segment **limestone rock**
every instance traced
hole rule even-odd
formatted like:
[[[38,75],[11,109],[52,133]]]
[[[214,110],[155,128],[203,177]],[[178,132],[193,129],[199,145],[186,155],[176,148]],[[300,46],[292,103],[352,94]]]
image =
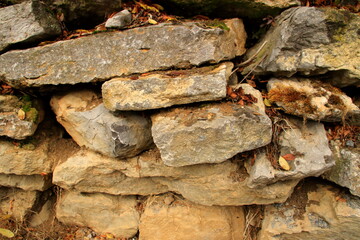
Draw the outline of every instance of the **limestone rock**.
[[[61,27],[56,18],[47,10],[45,5],[39,1],[35,0],[36,1],[30,1],[2,8],[0,8],[0,52],[2,52],[12,45],[22,43],[32,43],[36,42],[60,35],[61,33]]]
[[[51,100],[51,105],[57,116],[57,120],[62,124],[78,145],[87,147],[110,157],[121,157],[121,158],[134,156],[147,149],[153,144],[150,131],[151,125],[150,120],[146,117],[140,114],[127,112],[119,113],[113,113],[106,109],[101,102],[97,94],[88,90],[84,90],[69,93],[62,96],[54,96]]]
[[[142,178],[138,178],[128,177],[120,171],[126,170],[128,166],[125,162],[112,158],[106,157],[88,150],[81,150],[66,161],[55,168],[53,175],[53,183],[61,187],[69,190],[73,190],[81,192],[91,192],[89,193],[100,192],[116,195],[149,195],[162,193],[168,191],[167,187],[158,183],[151,178],[146,177]]]
[[[250,176],[248,181],[249,187],[257,187],[280,181],[292,179],[299,179],[312,176],[318,176],[331,168],[336,163],[332,157],[332,153],[329,147],[328,141],[323,124],[316,122],[309,121],[304,125],[301,120],[293,119],[287,119],[289,127],[282,132],[279,137],[279,155],[283,156],[291,153],[296,159],[287,161],[290,167],[288,171],[274,168],[264,152],[259,153],[252,167],[249,163],[247,167]]]
[[[103,22],[105,18],[114,12],[121,10],[121,0],[83,0],[79,1],[67,0],[42,0],[47,4],[51,10],[58,13],[58,15],[63,15],[64,21],[67,28],[72,29],[87,29],[92,28],[97,25]]]
[[[224,30],[220,28],[210,28],[192,22],[174,25],[166,23],[140,28],[130,29],[126,31],[101,33],[77,39],[57,42],[53,44],[20,51],[11,51],[0,56],[0,75],[3,80],[15,86],[32,86],[85,83],[95,81],[102,81],[121,76],[157,70],[169,69],[173,67],[187,67],[200,65],[206,63],[215,63],[242,55],[245,51],[244,47],[246,35],[242,21],[237,18],[225,21],[230,30]]]
[[[336,165],[329,171],[325,174],[323,176],[327,179],[334,182],[339,185],[345,187],[349,188],[351,193],[355,195],[360,197],[360,147],[353,148],[349,148],[343,147],[339,144],[333,143],[331,146],[336,163]]]
[[[305,240],[306,239],[340,239],[355,240],[360,238],[359,226],[360,222],[360,199],[328,185],[318,184],[314,182],[308,182],[306,185],[302,185],[288,201],[282,204],[270,205],[265,207],[264,217],[261,231],[258,237],[262,240],[289,239]]]
[[[122,11],[117,13],[106,21],[105,26],[107,28],[122,28],[130,24],[132,20],[132,18],[131,14],[128,10],[124,10]]]
[[[257,18],[261,19],[269,15],[277,15],[284,9],[291,7],[300,5],[300,1],[294,0],[275,0],[277,1],[269,0],[215,0],[211,1],[205,0],[198,0],[194,1],[190,0],[157,0],[154,2],[158,2],[168,10],[177,15],[186,16],[193,17],[191,16],[202,14],[202,15],[225,18],[231,16],[250,18]]]
[[[5,140],[0,140],[0,173],[5,174],[28,175],[35,175],[43,173],[48,173],[52,172],[53,161],[48,157],[49,143],[48,139],[43,140],[45,141],[40,142],[38,146],[34,149],[27,149],[25,144],[23,147],[17,146],[10,142]]]
[[[29,220],[30,226],[33,227],[37,227],[43,225],[48,221],[53,221],[55,218],[55,208],[56,198],[54,195],[47,200],[41,208],[39,212],[34,214]]]
[[[275,74],[279,76],[291,77],[295,74],[308,75],[317,75],[327,73],[331,83],[336,86],[341,87],[360,84],[360,69],[356,67],[360,61],[360,39],[358,34],[358,30],[360,26],[360,16],[347,11],[330,8],[299,7],[290,9],[283,12],[276,21],[276,25],[270,29],[264,38],[254,47],[248,51],[247,56],[249,58],[263,46],[256,58],[255,62],[243,70],[244,74],[256,66],[254,74]]]
[[[345,93],[341,92],[338,88],[333,87],[329,84],[314,80],[300,78],[282,79],[272,78],[267,84],[269,100],[276,102],[276,104],[283,108],[286,113],[299,116],[308,119],[334,122],[338,121],[339,122],[355,114],[359,114],[360,110]]]
[[[181,239],[185,240],[200,239],[216,240],[243,239],[243,232],[245,228],[245,217],[242,207],[223,207],[215,206],[211,207],[195,204],[189,201],[176,198],[171,203],[167,202],[167,197],[173,197],[169,195],[160,196],[150,197],[140,220],[139,233],[140,231],[140,239],[154,240],[163,239]]]
[[[44,176],[44,177],[39,174],[40,175],[24,175],[4,174],[0,174],[0,186],[21,188],[26,191],[33,191],[37,190],[39,191],[43,191],[47,189],[52,186],[51,176]]]
[[[0,135],[2,136],[6,136],[11,138],[20,140],[33,135],[35,132],[37,128],[38,124],[34,122],[26,120],[23,120],[19,119],[18,112],[5,112],[7,113],[2,112],[1,114],[0,112]]]
[[[152,116],[152,133],[155,143],[160,150],[162,159],[166,165],[176,167],[204,163],[217,163],[222,162],[232,157],[238,153],[258,148],[267,145],[271,140],[271,120],[263,113],[256,112],[250,107],[243,107],[237,104],[225,103],[215,103],[204,106],[176,108],[161,112]]]
[[[102,93],[105,107],[112,111],[119,110],[127,111],[128,110],[133,110],[137,111],[141,110],[161,108],[177,105],[195,102],[219,100],[226,97],[226,87],[233,65],[230,61],[215,67],[209,67],[197,68],[189,70],[181,70],[161,72],[139,77],[134,80],[130,80],[134,77],[122,78],[116,78],[104,83],[102,87]]]
[[[32,210],[35,205],[38,198],[40,194],[36,191],[25,191],[20,189],[0,187],[0,212],[5,215],[10,215],[18,221],[21,222],[27,218],[28,214],[32,213]]]
[[[13,108],[20,108],[22,104],[18,97],[17,97],[13,95],[0,95],[0,112],[11,112],[15,109]]]
[[[137,232],[140,218],[139,213],[135,208],[137,203],[135,196],[116,196],[98,193],[94,194],[83,194],[75,192],[65,192],[58,203],[56,211],[56,216],[58,220],[65,224],[90,227],[97,232],[102,233],[111,233],[118,237],[122,237],[129,238],[134,236]]]

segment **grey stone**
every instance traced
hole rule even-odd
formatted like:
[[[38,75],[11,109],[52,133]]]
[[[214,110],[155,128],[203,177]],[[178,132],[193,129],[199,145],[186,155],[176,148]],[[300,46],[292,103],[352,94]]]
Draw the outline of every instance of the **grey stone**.
[[[245,219],[243,207],[227,207],[211,206],[213,207],[198,205],[186,200],[183,200],[175,196],[167,195],[150,197],[146,202],[147,203],[143,215],[142,213],[139,229],[140,235],[140,239],[156,240],[161,239],[176,239],[189,240],[198,239],[219,240],[242,239],[245,226]],[[173,200],[170,204],[166,201],[170,196]]]
[[[258,148],[266,145],[270,143],[272,134],[271,121],[266,114],[255,110],[251,107],[244,107],[238,104],[226,103],[215,103],[197,107],[187,107],[170,109],[159,113],[152,116],[152,134],[156,145],[160,150],[162,159],[166,165],[176,167],[204,163],[217,163],[222,162],[232,157],[238,153]]]
[[[282,204],[277,204],[266,206],[262,223],[261,230],[258,236],[260,240],[283,240],[330,239],[338,239],[355,240],[360,238],[359,226],[360,222],[360,199],[344,192],[333,186],[321,184],[314,182],[307,182],[306,184],[300,185],[298,191],[296,191],[288,201]]]
[[[253,188],[262,186],[279,181],[294,179],[299,179],[312,176],[319,176],[331,168],[335,164],[335,160],[332,157],[332,153],[329,147],[328,141],[323,124],[316,122],[308,121],[305,125],[302,121],[294,119],[288,119],[287,122],[290,125],[279,135],[279,155],[283,156],[287,154],[291,154],[296,158],[286,162],[290,165],[290,170],[275,169],[271,164],[264,151],[257,155],[255,162],[253,166],[248,162],[247,167],[249,174],[248,185]]]
[[[53,175],[53,183],[65,189],[74,191],[95,193],[100,192],[116,195],[152,195],[167,192],[168,188],[164,185],[158,183],[153,179],[148,177],[140,178],[128,177],[120,171],[127,169],[128,165],[125,161],[121,161],[113,158],[106,157],[88,150],[81,150],[66,161],[55,168]]]
[[[360,197],[360,148],[358,147],[354,148],[350,148],[344,147],[339,143],[332,142],[331,147],[336,163],[337,164],[322,176],[331,181],[332,181],[341,186],[349,188],[351,193],[355,195]]]
[[[38,191],[25,191],[20,189],[0,187],[0,209],[1,213],[5,215],[9,215],[19,222],[23,221],[33,212],[32,210],[36,204],[36,202],[40,194]]]
[[[20,140],[33,135],[34,134],[36,130],[38,125],[37,123],[32,121],[24,120],[19,119],[18,112],[5,112],[7,113],[2,112],[1,114],[0,112],[0,136],[6,136],[11,138]]]
[[[25,147],[21,147],[17,146],[10,142],[4,140],[0,141],[0,173],[5,174],[28,175],[35,175],[43,173],[51,173],[53,165],[53,160],[49,158],[48,152],[49,150],[49,143],[48,139],[44,139],[34,150],[29,150]]]
[[[15,107],[17,109],[21,107],[22,104],[18,97],[17,97],[13,95],[0,95],[0,112],[10,112],[14,111]]]
[[[311,79],[298,78],[284,79],[272,78],[268,83],[267,87],[269,92],[268,94],[269,100],[273,101],[279,106],[283,108],[286,113],[299,116],[306,119],[318,120],[332,122],[339,122],[343,120],[360,114],[360,110],[352,101],[352,99],[338,89],[329,84]]]
[[[61,34],[61,26],[57,20],[46,7],[42,2],[35,0],[33,1],[27,1],[23,3],[1,8],[0,9],[0,52],[4,51],[13,44],[22,43],[32,43],[36,42],[57,36]]]
[[[166,23],[140,28],[130,29],[126,31],[101,33],[77,39],[57,42],[53,44],[20,51],[11,51],[0,56],[0,79],[14,86],[32,86],[85,83],[95,81],[108,80],[112,78],[126,75],[176,67],[187,67],[200,65],[206,63],[215,63],[242,55],[245,51],[244,45],[246,40],[246,35],[242,21],[237,18],[225,21],[230,30],[224,30],[220,28],[208,28],[192,22],[174,25]]]
[[[276,25],[270,29],[264,38],[254,47],[247,52],[247,59],[252,56],[263,46],[257,55],[254,62],[244,69],[243,74],[247,73],[254,68],[254,74],[275,74],[279,76],[291,77],[295,74],[308,75],[316,75],[328,73],[329,80],[334,86],[343,87],[360,84],[360,69],[356,67],[360,61],[360,55],[358,30],[360,26],[360,18],[358,15],[345,10],[341,10],[330,8],[299,7],[290,9],[283,12],[276,21]]]
[[[132,20],[132,18],[131,14],[128,10],[124,10],[122,11],[117,13],[106,21],[105,26],[107,28],[122,28],[130,24]]]
[[[84,91],[71,92],[62,96],[54,96],[51,100],[51,105],[57,116],[57,120],[62,124],[78,145],[87,147],[108,156],[121,158],[134,156],[151,147],[153,143],[150,130],[151,126],[150,119],[139,113],[123,112],[117,113],[113,113],[106,109],[101,102],[98,95],[91,91],[83,90]]]
[[[0,186],[10,187],[14,187],[22,189],[26,191],[43,191],[47,189],[52,186],[51,176],[32,175],[24,175],[4,174],[0,174]]]
[[[90,227],[97,232],[102,233],[111,233],[118,237],[129,238],[134,236],[138,230],[140,216],[139,212],[135,209],[137,201],[135,196],[116,196],[105,194],[96,193],[94,194],[85,194],[74,192],[64,192],[61,197],[57,205],[56,212],[56,216],[59,221],[65,224]]]
[[[299,6],[302,2],[295,0],[278,0],[276,1],[268,0],[214,0],[210,1],[206,0],[155,0],[158,2],[163,6],[164,6],[166,10],[178,15],[191,17],[200,14],[208,16],[218,17],[223,18],[227,18],[231,16],[250,18],[251,19],[257,18],[261,19],[270,15],[277,15],[284,9],[295,6]]]
[[[102,86],[102,94],[105,107],[112,111],[119,110],[127,111],[128,110],[141,110],[161,108],[177,105],[203,101],[219,100],[226,97],[226,88],[229,77],[232,70],[233,64],[228,62],[216,67],[206,67],[189,70],[181,70],[156,73],[144,76],[140,76],[135,81],[130,78],[116,78],[106,82]]]
[[[29,220],[29,225],[32,227],[36,227],[45,226],[46,222],[55,220],[55,210],[56,196],[52,196],[45,202],[38,213],[34,213]]]

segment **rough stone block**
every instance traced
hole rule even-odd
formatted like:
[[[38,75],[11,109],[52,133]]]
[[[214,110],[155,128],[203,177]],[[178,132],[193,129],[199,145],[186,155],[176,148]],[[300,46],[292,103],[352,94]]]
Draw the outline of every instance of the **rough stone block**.
[[[0,186],[21,188],[26,191],[43,191],[47,189],[52,186],[51,176],[32,175],[24,175],[4,174],[0,174]]]
[[[132,20],[132,16],[130,12],[128,10],[124,10],[122,11],[117,13],[106,21],[105,26],[107,28],[117,28],[119,29],[124,27],[130,24]]]
[[[105,107],[112,111],[119,110],[127,111],[132,110],[136,111],[168,107],[174,105],[186,104],[195,102],[219,100],[226,97],[226,88],[233,65],[232,63],[228,62],[215,67],[209,67],[197,68],[189,70],[182,70],[159,72],[144,76],[140,75],[137,79],[132,80],[133,77],[123,78],[116,78],[106,82],[102,86],[102,94]]]

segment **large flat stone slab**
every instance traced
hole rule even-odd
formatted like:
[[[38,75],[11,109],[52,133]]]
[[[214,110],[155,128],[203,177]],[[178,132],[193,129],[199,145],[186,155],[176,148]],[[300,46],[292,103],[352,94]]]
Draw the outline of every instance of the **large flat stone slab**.
[[[43,191],[47,189],[52,186],[51,176],[33,175],[24,175],[4,174],[0,174],[0,186],[11,187],[19,188],[24,190],[27,191]]]
[[[287,119],[288,126],[279,136],[279,156],[285,156],[290,154],[294,159],[287,160],[285,159],[290,169],[275,169],[271,164],[271,162],[264,151],[257,155],[256,159],[253,166],[248,162],[247,167],[250,176],[248,181],[249,187],[257,187],[262,186],[276,182],[292,179],[301,179],[312,176],[319,176],[331,168],[335,163],[332,153],[329,147],[325,129],[322,123],[308,121],[305,125],[301,120],[289,118],[291,119]]]
[[[157,182],[153,179],[148,177],[141,178],[133,177],[129,177],[122,173],[122,170],[126,170],[129,166],[125,161],[121,161],[117,159],[103,156],[100,154],[87,150],[80,150],[80,151],[61,164],[56,167],[53,174],[53,183],[65,189],[74,191],[83,192],[94,193],[98,192],[107,193],[115,195],[152,195],[166,192],[169,190],[168,187]]]
[[[108,32],[71,40],[58,42],[50,45],[19,51],[8,52],[0,56],[0,78],[13,85],[33,86],[83,83],[102,80],[108,80],[112,78],[126,75],[176,67],[188,67],[208,63],[215,63],[242,55],[245,51],[244,47],[246,36],[242,21],[238,19],[232,19],[225,22],[231,30],[224,30],[220,28],[207,28],[195,23],[171,24],[162,24],[119,32]]]
[[[124,158],[134,156],[145,150],[150,148],[153,144],[151,133],[151,124],[150,119],[141,113],[123,112],[113,113],[106,109],[101,102],[100,96],[94,92],[89,90],[84,90],[67,93],[66,95],[54,96],[51,100],[51,106],[57,116],[57,119],[64,127],[78,145],[83,146],[111,157],[117,157]]]
[[[22,43],[32,43],[47,39],[61,34],[61,28],[60,24],[47,8],[46,5],[41,2],[36,0],[37,1],[27,1],[20,4],[16,4],[8,7],[0,8],[0,53],[4,51],[13,44]]]
[[[57,202],[56,215],[57,219],[64,224],[90,227],[97,232],[102,233],[111,233],[118,237],[129,238],[134,236],[138,230],[140,216],[139,212],[135,209],[137,201],[135,196],[116,196],[98,193],[94,194],[84,194],[76,192],[64,192],[61,197],[58,203]]]
[[[227,102],[228,103],[219,103],[207,104],[203,106],[175,108],[161,112],[152,116],[152,134],[156,145],[160,150],[162,159],[166,165],[175,167],[205,163],[219,163],[231,158],[238,153],[258,148],[266,145],[270,143],[272,130],[271,121],[265,113],[259,111],[255,111],[253,107],[244,106]]]
[[[259,235],[259,239],[264,240],[297,239],[297,240],[318,239],[340,239],[355,240],[360,238],[359,223],[360,225],[360,199],[349,194],[333,186],[321,184],[314,182],[310,182],[303,185],[299,185],[299,187],[292,197],[286,203],[266,206],[261,230]]]
[[[360,70],[357,66],[360,61],[360,39],[358,33],[360,26],[360,15],[344,10],[333,8],[298,7],[300,8],[292,8],[283,12],[278,18],[275,25],[269,30],[264,38],[254,47],[247,52],[248,59],[260,50],[252,64],[243,70],[243,75],[254,68],[254,74],[276,74],[276,76],[283,76],[290,77],[295,74],[302,75],[318,75],[327,73],[329,81],[334,85],[339,87],[343,87],[360,84]]]
[[[219,240],[242,239],[245,226],[245,217],[242,207],[227,207],[211,206],[213,207],[198,205],[186,200],[183,200],[178,197],[171,194],[166,195],[150,197],[140,220],[139,233],[140,231],[140,239],[156,240],[161,239],[176,239],[189,240],[196,239]]]
[[[219,100],[226,97],[226,88],[233,66],[232,62],[228,62],[217,66],[198,68],[187,70],[181,70],[160,72],[144,76],[133,77],[123,78],[116,78],[106,82],[102,86],[102,94],[105,107],[112,111],[119,110],[125,111],[132,110],[137,111],[151,109],[163,108],[175,105],[186,104],[195,102]]]
[[[351,98],[349,97],[339,89],[329,84],[314,79],[296,78],[271,78],[267,85],[269,100],[273,101],[279,106],[283,108],[286,113],[302,117],[306,119],[310,119],[318,121],[339,122],[350,117],[355,117],[360,115],[360,108],[353,103]]]

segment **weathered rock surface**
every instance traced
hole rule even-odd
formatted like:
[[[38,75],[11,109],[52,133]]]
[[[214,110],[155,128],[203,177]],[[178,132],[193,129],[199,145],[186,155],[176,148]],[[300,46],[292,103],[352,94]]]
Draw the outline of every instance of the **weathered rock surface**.
[[[226,88],[233,65],[230,61],[217,66],[198,68],[187,70],[168,71],[164,72],[156,73],[144,76],[140,76],[136,79],[132,80],[133,77],[123,78],[116,78],[106,82],[102,86],[102,94],[105,107],[112,111],[119,110],[141,110],[161,108],[177,105],[203,101],[219,100],[226,97]]]
[[[349,194],[344,193],[332,186],[320,184],[312,182],[302,186],[286,203],[266,206],[261,231],[258,238],[264,240],[286,239],[291,240],[295,239],[299,240],[306,239],[338,239],[355,240],[360,238],[359,226],[360,222],[360,199]]]
[[[44,177],[39,174],[40,175],[24,175],[4,174],[0,174],[0,186],[21,188],[26,191],[33,191],[37,190],[39,191],[43,191],[49,188],[52,184],[51,177],[49,176],[44,176]]]
[[[336,165],[329,171],[322,176],[331,181],[332,181],[341,186],[349,188],[350,192],[355,195],[360,197],[360,147],[353,148],[349,148],[343,147],[339,144],[333,143],[331,146],[336,163]]]
[[[48,157],[49,143],[47,140],[43,141],[33,150],[27,149],[26,145],[19,147],[8,141],[2,140],[0,143],[0,173],[5,174],[28,175],[34,175],[44,173],[48,173],[52,172],[53,161]]]
[[[39,1],[35,0],[36,1],[30,1],[2,8],[0,8],[0,52],[2,52],[12,45],[19,43],[31,43],[36,42],[56,36],[61,35],[61,27],[56,18],[47,10],[45,5]]]
[[[195,1],[191,0],[157,0],[154,2],[159,2],[165,9],[174,13],[174,14],[181,15],[189,16],[191,17],[195,15],[202,14],[208,16],[227,18],[230,16],[242,17],[251,18],[261,18],[265,17],[269,15],[275,15],[279,14],[282,10],[287,8],[300,5],[300,1],[294,0],[279,0],[275,1],[271,0],[213,0],[215,1],[199,0]]]
[[[128,10],[124,10],[122,11],[117,13],[106,21],[105,26],[107,28],[117,28],[119,29],[124,27],[130,24],[132,20],[132,18],[131,14]]]
[[[40,194],[36,191],[25,191],[20,189],[0,187],[0,212],[5,215],[10,215],[18,221],[21,222],[26,218],[28,214],[32,213],[32,210],[35,205],[38,198]]]
[[[135,209],[137,202],[135,196],[116,196],[98,193],[94,194],[83,194],[75,192],[65,192],[61,198],[57,205],[56,214],[57,219],[65,224],[83,226],[87,226],[100,233],[111,233],[118,237],[122,237],[129,238],[134,236],[138,230],[140,216],[139,212]]]
[[[3,113],[5,112],[0,113],[0,136],[6,136],[11,138],[20,140],[33,135],[34,134],[36,130],[38,125],[37,123],[32,121],[24,120],[19,119],[18,112],[9,112]]]
[[[57,119],[64,127],[78,145],[87,147],[110,157],[121,157],[121,158],[134,156],[149,148],[153,143],[150,130],[151,126],[150,119],[140,114],[127,112],[121,113],[112,113],[104,107],[98,95],[92,91],[86,90],[73,92],[60,96],[54,96],[51,100],[51,106],[57,116]]]
[[[97,25],[101,23],[111,14],[120,10],[121,10],[121,0],[95,0],[97,1],[89,0],[74,1],[72,0],[43,0],[53,11],[58,13],[58,15],[63,15],[64,21],[68,29],[82,29],[86,28],[87,29],[92,28]]]
[[[299,116],[308,119],[326,121],[332,122],[341,121],[351,116],[360,114],[360,110],[345,93],[341,92],[338,88],[333,87],[329,84],[314,80],[298,78],[286,79],[282,79],[272,78],[267,84],[269,100],[276,102],[276,104],[283,108],[286,113]]]
[[[242,55],[245,51],[244,47],[246,35],[242,21],[237,18],[225,21],[230,30],[225,30],[218,28],[207,28],[196,23],[186,23],[178,25],[162,24],[119,32],[110,32],[97,34],[72,40],[58,42],[53,44],[26,50],[9,52],[0,56],[0,78],[12,85],[37,86],[52,84],[74,84],[82,82],[89,82],[109,79],[125,75],[175,67],[186,67],[208,63],[215,63]]]
[[[244,73],[257,66],[254,71],[255,74],[274,74],[289,77],[295,74],[308,75],[315,75],[329,73],[331,84],[341,87],[360,84],[360,70],[357,66],[360,61],[360,39],[358,34],[358,30],[360,26],[360,16],[347,11],[330,8],[299,7],[284,11],[276,21],[276,26],[271,28],[263,39],[253,48],[248,51],[247,57],[253,56],[258,49],[265,44],[258,54],[254,63],[244,69]]]
[[[151,197],[147,200],[148,203],[145,208],[144,212],[141,217],[139,229],[140,235],[140,239],[156,240],[161,239],[181,239],[185,240],[196,239],[211,239],[215,240],[243,239],[243,232],[245,228],[245,217],[242,207],[221,207],[215,206],[211,207],[199,205],[168,194],[167,195]]]
[[[335,160],[332,157],[332,153],[329,147],[328,141],[323,124],[316,122],[309,121],[305,124],[300,120],[292,119],[288,119],[289,127],[282,132],[279,137],[279,152],[280,156],[291,154],[296,158],[287,162],[291,169],[287,171],[279,169],[275,169],[271,164],[264,151],[258,154],[253,166],[249,163],[247,167],[250,176],[249,177],[248,183],[250,187],[259,187],[279,181],[294,179],[300,179],[311,176],[319,176],[323,173],[331,168],[335,164]]]
[[[232,157],[238,153],[258,148],[268,144],[271,140],[271,121],[266,114],[255,112],[253,108],[230,103],[216,103],[198,107],[186,107],[167,110],[159,113],[152,116],[152,133],[155,143],[160,150],[162,159],[166,165],[176,167],[204,163],[217,163],[222,162]]]
[[[53,183],[63,188],[80,192],[88,192],[92,193],[101,192],[116,195],[149,195],[163,193],[168,191],[168,188],[164,185],[158,183],[153,179],[148,177],[140,178],[128,177],[120,171],[127,169],[129,164],[113,158],[106,157],[88,150],[81,150],[66,161],[55,168],[53,175]]]

